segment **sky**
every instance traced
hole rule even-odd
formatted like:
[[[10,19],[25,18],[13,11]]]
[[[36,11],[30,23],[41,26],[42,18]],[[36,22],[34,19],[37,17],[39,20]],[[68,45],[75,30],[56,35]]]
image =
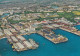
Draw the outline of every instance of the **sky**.
[[[45,2],[43,1],[48,2],[48,1],[51,2],[58,1],[56,2],[61,1],[80,1],[80,0],[0,0],[0,2],[8,1],[11,2],[23,2],[21,1],[30,2],[34,2],[32,1],[41,2]]]
[[[5,1],[57,1],[55,0],[0,0],[0,2]]]

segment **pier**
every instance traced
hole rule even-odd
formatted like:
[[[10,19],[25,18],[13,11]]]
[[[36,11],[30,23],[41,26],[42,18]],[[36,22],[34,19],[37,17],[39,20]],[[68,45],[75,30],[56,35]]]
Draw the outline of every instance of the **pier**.
[[[31,49],[36,49],[39,45],[32,39],[29,39],[30,42],[33,48]]]
[[[7,38],[8,39],[8,41],[12,45],[13,50],[20,52],[20,51],[25,51],[25,50],[34,49],[34,46],[35,46],[35,49],[37,49],[38,48],[38,46],[37,47],[35,45],[33,45],[34,44],[34,40],[32,40],[33,41],[33,43],[25,39],[25,38],[22,36],[21,35],[11,36]],[[35,44],[36,44],[36,41]],[[37,44],[38,45],[38,44]]]
[[[80,36],[80,32],[76,31],[72,31],[61,27],[60,29],[67,31],[76,35]]]
[[[56,35],[50,31],[50,32],[46,30],[46,31],[43,29],[44,30],[37,32],[45,38],[56,44],[59,43],[68,41],[69,40],[61,35]]]

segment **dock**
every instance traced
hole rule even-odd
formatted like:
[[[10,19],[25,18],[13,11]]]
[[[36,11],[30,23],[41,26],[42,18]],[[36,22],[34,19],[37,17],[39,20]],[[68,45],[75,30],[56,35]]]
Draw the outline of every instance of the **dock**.
[[[67,31],[76,35],[80,36],[80,33],[76,32],[78,31],[74,32],[64,28],[59,28],[66,31]]]
[[[7,38],[8,39],[8,41],[12,45],[13,50],[20,52],[20,51],[25,51],[25,50],[34,49],[34,47],[33,47],[32,43],[25,39],[23,36],[20,35],[16,35],[16,36],[11,36]],[[37,48],[35,48],[36,50]],[[34,44],[34,43],[33,43]],[[35,45],[34,46],[35,46]]]
[[[18,39],[14,36],[9,37],[11,38],[13,43],[17,43],[18,41]]]
[[[17,36],[16,36],[19,40],[26,41],[26,40],[23,36],[19,35]]]
[[[57,35],[51,32],[45,31],[42,30],[42,31],[37,32],[45,38],[56,44],[59,43],[68,41],[69,40],[65,37],[61,35]]]
[[[18,43],[14,43],[13,45],[16,51],[22,51],[27,50],[19,41]]]
[[[22,42],[25,44],[28,49],[32,49],[32,46],[30,42],[26,41]]]
[[[39,46],[33,39],[29,39],[29,41],[33,47],[33,49],[39,48],[37,47]]]

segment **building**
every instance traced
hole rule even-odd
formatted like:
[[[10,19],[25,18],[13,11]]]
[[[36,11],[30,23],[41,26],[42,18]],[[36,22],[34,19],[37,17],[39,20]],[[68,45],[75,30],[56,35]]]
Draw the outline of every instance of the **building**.
[[[4,35],[1,31],[0,33],[0,37],[1,39]]]
[[[8,29],[4,29],[4,31],[5,35],[9,36],[13,35]]]
[[[9,28],[9,29],[11,32],[16,34],[18,32],[13,28]]]
[[[30,42],[26,41],[22,42],[30,49],[32,49],[32,46]]]
[[[23,36],[19,35],[16,37],[20,40],[25,41],[26,40]]]

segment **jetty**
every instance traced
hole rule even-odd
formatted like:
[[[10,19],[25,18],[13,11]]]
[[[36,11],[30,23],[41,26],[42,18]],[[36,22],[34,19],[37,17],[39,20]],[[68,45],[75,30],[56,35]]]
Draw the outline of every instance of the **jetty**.
[[[65,37],[61,35],[57,35],[53,33],[46,30],[46,29],[42,29],[44,30],[37,32],[45,38],[56,44],[59,43],[68,41],[68,38]]]

